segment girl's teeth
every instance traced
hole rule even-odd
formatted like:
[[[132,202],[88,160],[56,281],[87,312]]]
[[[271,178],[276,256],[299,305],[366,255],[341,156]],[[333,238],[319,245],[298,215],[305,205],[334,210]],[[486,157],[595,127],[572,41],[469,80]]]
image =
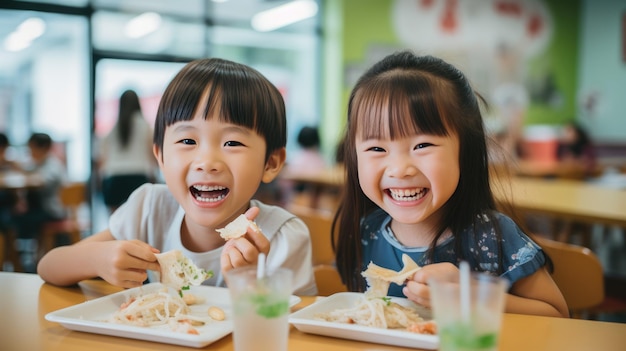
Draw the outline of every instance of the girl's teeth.
[[[416,189],[408,190],[410,189],[400,190],[396,190],[390,189],[390,194],[393,199],[397,201],[414,201],[419,199],[423,197],[426,193],[426,189],[419,189],[421,190]]]

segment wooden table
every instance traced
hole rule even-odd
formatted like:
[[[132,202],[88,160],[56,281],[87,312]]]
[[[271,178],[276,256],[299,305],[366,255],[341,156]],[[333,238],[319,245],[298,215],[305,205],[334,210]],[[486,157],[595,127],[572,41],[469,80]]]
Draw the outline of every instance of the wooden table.
[[[0,272],[0,309],[3,315],[0,319],[0,348],[7,351],[30,350],[61,350],[66,351],[81,350],[113,350],[117,351],[140,350],[194,350],[187,347],[73,331],[67,329],[56,323],[46,321],[44,316],[50,312],[119,291],[121,290],[101,280],[91,280],[80,283],[77,287],[63,288],[53,286],[43,282],[38,275],[23,273]],[[593,350],[614,351],[623,350],[626,343],[626,324],[509,314],[505,314],[504,318],[500,351],[531,351],[551,350],[584,351]],[[382,351],[407,350],[402,348],[327,337],[303,333],[292,327],[289,338],[289,350],[298,351],[339,351],[372,350]],[[211,350],[234,350],[231,335],[205,347]],[[313,302],[314,297],[304,297],[302,302],[293,308],[299,309]]]
[[[509,176],[494,182],[494,194],[498,201],[509,201],[517,209],[524,212],[545,214],[555,217],[589,223],[596,223],[626,227],[626,190],[613,189],[589,182],[561,178],[549,179],[538,177]],[[330,168],[314,174],[293,176],[285,175],[288,179],[313,185],[319,189],[341,189],[344,181],[342,168]]]
[[[549,179],[530,177],[511,177],[510,182],[506,181],[498,186],[494,186],[494,193],[499,201],[511,200],[516,209],[524,212],[546,214],[554,217],[592,224],[596,223],[626,227],[626,191],[607,188],[599,185],[579,180],[555,179]]]

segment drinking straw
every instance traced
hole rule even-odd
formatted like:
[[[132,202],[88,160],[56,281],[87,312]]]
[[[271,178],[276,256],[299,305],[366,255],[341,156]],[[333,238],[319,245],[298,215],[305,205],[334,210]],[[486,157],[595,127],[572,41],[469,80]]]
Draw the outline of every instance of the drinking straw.
[[[259,279],[259,280],[265,277],[266,272],[265,271],[265,260],[266,256],[264,253],[260,253],[258,257],[257,272],[257,279]]]
[[[463,322],[469,323],[470,319],[470,289],[471,291],[470,282],[470,270],[468,262],[462,261],[460,264],[460,280],[461,308],[462,318]]]

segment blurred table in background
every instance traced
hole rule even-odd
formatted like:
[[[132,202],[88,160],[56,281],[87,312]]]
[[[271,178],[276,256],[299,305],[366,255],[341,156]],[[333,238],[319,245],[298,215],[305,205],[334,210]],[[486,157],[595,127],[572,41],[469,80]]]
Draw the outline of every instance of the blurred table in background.
[[[39,174],[33,174],[11,171],[8,172],[0,172],[0,189],[11,190],[17,190],[30,189],[39,187],[43,185],[43,180]]]

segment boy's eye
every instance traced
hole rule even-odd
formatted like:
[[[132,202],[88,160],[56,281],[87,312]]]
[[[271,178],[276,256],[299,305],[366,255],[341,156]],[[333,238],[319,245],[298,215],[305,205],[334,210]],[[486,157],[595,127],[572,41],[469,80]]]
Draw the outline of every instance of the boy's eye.
[[[183,139],[178,142],[186,145],[194,145],[196,144],[195,140],[191,139]]]
[[[228,141],[224,143],[224,146],[243,146],[244,144],[238,141],[234,141],[230,140],[232,141]]]

